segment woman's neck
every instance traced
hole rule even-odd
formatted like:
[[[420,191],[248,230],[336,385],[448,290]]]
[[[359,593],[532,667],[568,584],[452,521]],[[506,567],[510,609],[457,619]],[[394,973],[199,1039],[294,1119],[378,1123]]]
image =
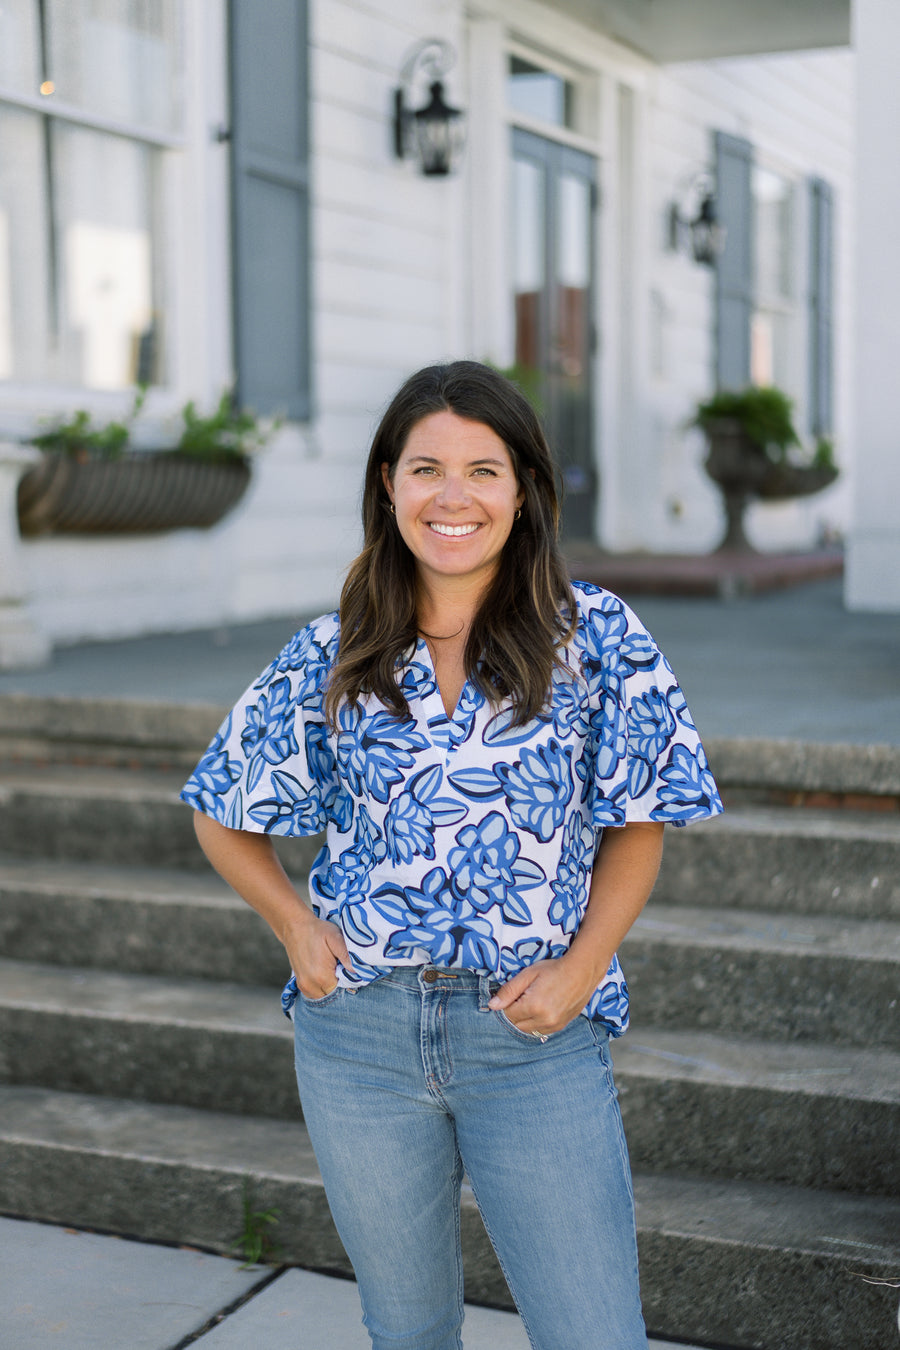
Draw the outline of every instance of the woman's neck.
[[[484,594],[484,584],[474,585],[469,578],[441,578],[436,582],[419,577],[417,592],[417,620],[419,632],[430,637],[445,638],[462,636],[463,646]]]

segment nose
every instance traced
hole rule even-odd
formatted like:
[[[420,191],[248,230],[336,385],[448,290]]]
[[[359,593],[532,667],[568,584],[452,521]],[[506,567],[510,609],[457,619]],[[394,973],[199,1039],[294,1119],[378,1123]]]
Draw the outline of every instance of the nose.
[[[438,504],[448,510],[458,510],[464,508],[471,500],[467,482],[464,476],[450,473],[443,478],[437,498]]]

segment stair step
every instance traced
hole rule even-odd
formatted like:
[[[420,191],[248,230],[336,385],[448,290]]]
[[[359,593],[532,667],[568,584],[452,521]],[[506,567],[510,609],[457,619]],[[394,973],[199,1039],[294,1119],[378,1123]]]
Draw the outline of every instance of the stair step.
[[[230,1112],[298,1119],[300,1112],[293,1069],[292,1031],[279,1006],[279,990],[173,977],[130,975],[0,960],[0,1075],[5,1081]]]
[[[755,806],[729,808],[723,816],[679,830],[669,830],[655,895],[661,903],[746,907],[750,909],[849,915],[860,918],[900,919],[900,813],[884,815],[867,811],[795,809]]]
[[[664,1170],[696,1170],[884,1194],[898,1186],[898,1156],[890,1141],[900,1136],[900,1053],[812,1044],[793,1045],[735,1040],[703,1032],[632,1031],[615,1049],[617,1074],[630,1143],[639,1161]],[[169,977],[129,976],[19,962],[0,962],[0,1037],[3,1078],[14,1083],[287,1119],[299,1117],[291,1050],[291,1029],[278,1008],[277,990]]]
[[[208,865],[193,834],[192,811],[177,798],[186,776],[182,771],[54,765],[43,767],[4,765],[0,774],[0,852],[20,857],[208,870]],[[306,876],[322,841],[320,837],[275,840],[280,857],[292,875]]]
[[[755,1029],[766,1036],[900,1047],[897,993],[900,982],[900,924],[886,921],[665,905],[651,903],[621,948],[636,1013],[644,1022],[659,1024],[676,1019],[684,1026],[745,1033],[758,1017],[757,1008],[767,1006],[766,1024]],[[38,862],[0,858],[0,948],[8,957],[151,974],[169,974],[273,986],[284,982],[288,965],[282,948],[263,921],[212,873],[82,863]]]
[[[612,1048],[628,1147],[636,1167],[668,1172],[689,1172],[884,1195],[900,1195],[900,1054],[822,1044],[788,1045],[695,1032],[635,1028]]]
[[[0,857],[0,951],[9,958],[138,973],[190,976],[241,983],[277,986],[290,973],[284,950],[263,920],[212,872],[54,861],[46,862]]]
[[[349,1269],[329,1215],[315,1161],[302,1125],[20,1087],[0,1089],[0,1209],[51,1221],[228,1251],[241,1228],[244,1187],[248,1180],[254,1207],[278,1209],[280,1219],[274,1234],[289,1262],[335,1270]],[[865,1350],[890,1342],[896,1316],[896,1291],[862,1279],[887,1280],[900,1267],[900,1201],[807,1191],[767,1184],[636,1174],[635,1185],[644,1300],[648,1325],[673,1337],[739,1347],[789,1346],[794,1350]],[[462,1228],[467,1297],[509,1308],[511,1302],[468,1190],[464,1189]]]
[[[778,913],[737,909],[667,905],[652,900],[620,947],[632,999],[632,1018],[658,1025],[676,1024],[689,1028],[794,1040],[832,1040],[836,1043],[900,1048],[900,923],[835,915]]]

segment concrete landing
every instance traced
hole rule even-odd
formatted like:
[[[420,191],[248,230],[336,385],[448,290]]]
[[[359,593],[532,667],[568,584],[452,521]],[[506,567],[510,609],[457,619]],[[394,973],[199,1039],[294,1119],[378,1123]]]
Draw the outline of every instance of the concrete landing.
[[[190,1249],[168,1247],[31,1222],[0,1218],[0,1263],[5,1291],[0,1329],[0,1350],[167,1350],[196,1345],[202,1350],[245,1350],[250,1346],[265,1346],[269,1350],[364,1350],[371,1345],[363,1326],[355,1283],[295,1268],[241,1267],[240,1262]],[[516,1314],[467,1305],[464,1328],[465,1350],[528,1350],[529,1341]],[[651,1350],[688,1350],[692,1347],[650,1341]]]

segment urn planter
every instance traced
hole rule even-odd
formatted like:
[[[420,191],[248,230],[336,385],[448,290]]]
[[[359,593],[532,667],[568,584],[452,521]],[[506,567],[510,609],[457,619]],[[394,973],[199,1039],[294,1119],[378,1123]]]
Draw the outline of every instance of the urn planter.
[[[744,517],[747,507],[753,499],[776,501],[810,495],[827,487],[836,480],[839,471],[834,465],[813,463],[807,465],[792,463],[784,457],[774,461],[763,447],[749,435],[741,421],[736,418],[705,418],[701,425],[707,438],[708,452],[703,468],[721,490],[727,526],[717,551],[756,552],[745,534]]]
[[[23,537],[55,533],[105,534],[158,532],[188,527],[211,527],[224,517],[240,500],[249,484],[251,471],[247,460],[238,457],[225,461],[205,461],[170,452],[127,453],[116,459],[79,458],[50,452],[21,478],[18,490],[19,527]]]

